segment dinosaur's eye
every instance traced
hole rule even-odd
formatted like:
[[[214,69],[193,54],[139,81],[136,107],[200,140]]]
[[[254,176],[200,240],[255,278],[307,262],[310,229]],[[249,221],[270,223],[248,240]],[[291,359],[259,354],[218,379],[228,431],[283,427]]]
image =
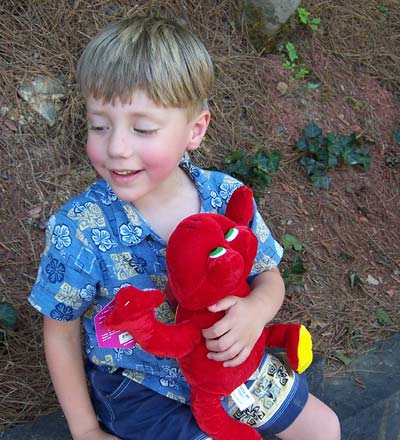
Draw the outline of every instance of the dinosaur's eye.
[[[217,258],[225,254],[226,253],[226,249],[221,247],[219,247],[215,249],[209,254],[210,258]]]
[[[238,235],[239,234],[239,230],[236,228],[231,228],[225,235],[225,239],[229,242],[234,240]]]

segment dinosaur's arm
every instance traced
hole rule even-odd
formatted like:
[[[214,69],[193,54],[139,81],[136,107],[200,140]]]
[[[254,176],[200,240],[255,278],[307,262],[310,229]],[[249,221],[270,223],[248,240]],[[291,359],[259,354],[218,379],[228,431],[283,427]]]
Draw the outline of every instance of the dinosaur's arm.
[[[136,331],[136,325],[127,330],[142,347],[148,352],[158,356],[180,358],[190,353],[202,338],[201,330],[190,321],[186,321],[171,325],[163,323],[155,319],[153,314],[149,331],[145,334],[141,331]]]
[[[192,351],[196,344],[202,339],[201,329],[190,321],[183,321],[177,324],[170,325],[158,321],[155,315],[154,308],[162,303],[164,298],[161,292],[156,290],[142,291],[133,287],[127,287],[118,292],[115,301],[115,306],[105,320],[104,324],[110,329],[126,331],[130,333],[138,344],[148,352],[158,356],[180,358]]]

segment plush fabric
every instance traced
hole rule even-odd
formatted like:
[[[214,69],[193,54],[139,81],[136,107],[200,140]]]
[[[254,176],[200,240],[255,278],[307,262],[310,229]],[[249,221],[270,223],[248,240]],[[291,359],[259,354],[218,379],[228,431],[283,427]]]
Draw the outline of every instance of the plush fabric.
[[[167,248],[168,285],[166,294],[169,301],[177,304],[176,322],[173,326],[157,321],[154,309],[164,301],[163,292],[156,290],[143,291],[134,287],[125,287],[116,294],[114,308],[105,320],[105,325],[112,329],[128,331],[145,350],[159,356],[176,358],[191,389],[191,401],[192,411],[201,429],[215,440],[248,439],[262,439],[256,430],[245,424],[234,420],[227,415],[220,403],[221,397],[229,395],[249,378],[258,367],[266,347],[280,347],[286,349],[288,360],[292,368],[299,372],[304,371],[312,361],[311,336],[301,324],[275,324],[265,328],[246,361],[235,367],[224,367],[222,363],[207,359],[208,352],[201,330],[208,328],[223,317],[224,312],[212,313],[207,308],[229,294],[244,298],[251,291],[247,281],[257,250],[257,239],[248,226],[253,214],[252,191],[243,185],[234,192],[227,206],[226,214],[200,213],[188,217],[180,223],[170,237]]]

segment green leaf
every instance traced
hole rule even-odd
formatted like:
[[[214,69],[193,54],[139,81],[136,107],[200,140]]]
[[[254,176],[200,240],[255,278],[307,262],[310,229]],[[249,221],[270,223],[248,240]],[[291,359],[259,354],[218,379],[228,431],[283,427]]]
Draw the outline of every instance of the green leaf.
[[[305,137],[301,137],[297,142],[297,146],[298,150],[304,152],[308,151],[308,146],[307,139]]]
[[[323,162],[327,159],[328,153],[326,149],[325,149],[323,145],[323,141],[321,136],[318,136],[318,137],[311,139],[308,140],[309,152],[316,155],[318,160]]]
[[[290,283],[291,285],[295,285],[299,286],[304,284],[304,277],[298,276],[292,276],[290,279]]]
[[[302,245],[301,241],[291,234],[288,233],[284,235],[282,239],[282,243],[285,249],[293,249],[297,251],[299,251],[302,249]]]
[[[342,157],[345,164],[354,165],[362,165],[366,170],[370,168],[371,160],[369,153],[369,149],[367,148],[354,149],[354,148],[347,146],[342,153]]]
[[[383,308],[379,308],[375,310],[375,314],[380,325],[392,325],[393,323],[392,319],[390,317],[387,313]]]
[[[290,42],[287,42],[285,46],[289,59],[292,63],[298,59],[298,56],[294,45]]]
[[[347,366],[351,364],[352,360],[348,357],[344,355],[344,354],[340,352],[336,352],[334,356],[344,364]]]
[[[355,287],[356,272],[352,271],[351,271],[349,275],[350,287],[353,288]]]
[[[323,163],[319,162],[312,158],[308,157],[304,157],[299,160],[299,163],[303,166],[306,171],[308,175],[318,174],[325,169],[325,165]]]
[[[224,163],[227,163],[236,162],[244,157],[244,152],[240,150],[234,151],[234,152],[228,156],[224,158]]]
[[[300,20],[303,24],[307,24],[308,22],[308,17],[310,14],[311,13],[304,8],[300,7],[298,8],[297,9],[298,15]]]
[[[318,125],[313,122],[310,122],[305,128],[304,132],[307,138],[314,138],[322,135],[323,131],[322,130]]]
[[[299,79],[303,79],[308,76],[310,72],[308,68],[302,67],[297,71],[296,77]]]
[[[242,151],[235,152],[225,159],[226,166],[225,171],[230,174],[248,184],[249,186],[256,185],[263,187],[272,183],[270,172],[276,172],[278,168],[282,155],[280,152],[276,152],[266,153],[265,151],[259,150],[254,157],[245,156]]]
[[[319,88],[321,84],[322,83],[312,83],[310,81],[307,85],[307,88],[311,90],[314,90]]]
[[[268,171],[271,171],[276,172],[278,169],[280,161],[282,158],[282,154],[279,152],[273,152],[267,153],[262,150],[258,150],[255,156],[255,161],[258,167],[261,167]]]
[[[400,145],[400,128],[396,128],[398,129],[394,130],[394,137],[397,144]]]
[[[300,255],[296,254],[291,264],[290,269],[291,274],[301,275],[305,273],[306,271],[305,266],[304,268],[304,263]]]
[[[352,289],[356,288],[362,284],[362,281],[355,271],[350,271],[349,274],[349,282],[350,286]]]
[[[237,162],[233,162],[228,164],[227,168],[226,168],[228,173],[233,175],[236,177],[245,179],[250,173],[250,167],[248,163],[244,160],[238,160]]]
[[[333,168],[337,166],[339,161],[339,159],[343,149],[342,144],[337,140],[335,135],[331,133],[328,133],[324,141],[325,145],[327,146],[328,154],[327,165],[329,168]]]
[[[318,174],[315,174],[310,177],[313,183],[314,183],[314,187],[319,190],[324,190],[322,189],[328,190],[330,187],[331,179],[328,175]]]
[[[290,62],[289,60],[288,60],[283,63],[283,67],[291,71],[293,71],[295,67],[295,64]]]
[[[17,312],[15,308],[10,304],[5,302],[1,303],[0,304],[0,324],[7,328],[11,329],[15,327],[17,319]]]
[[[259,167],[255,167],[253,168],[252,169],[252,174],[250,177],[251,181],[258,185],[262,187],[269,185],[273,182],[267,170],[265,170]]]
[[[387,6],[383,4],[379,6],[379,11],[383,13],[387,13],[389,9],[388,6]]]
[[[284,281],[286,287],[292,284],[297,285],[301,285],[304,283],[304,279],[300,275],[305,274],[306,270],[304,266],[304,263],[299,254],[296,254],[288,269],[284,269],[282,273],[282,277]]]
[[[309,25],[312,30],[318,30],[321,20],[320,18],[316,17],[317,18],[313,18],[310,22],[309,20]]]
[[[347,136],[345,135],[340,135],[338,138],[338,140],[343,150],[347,147],[355,148],[357,143],[357,140],[356,133],[353,132],[353,133]]]
[[[338,164],[338,156],[337,156],[334,154],[329,154],[327,164],[328,168],[335,168]]]

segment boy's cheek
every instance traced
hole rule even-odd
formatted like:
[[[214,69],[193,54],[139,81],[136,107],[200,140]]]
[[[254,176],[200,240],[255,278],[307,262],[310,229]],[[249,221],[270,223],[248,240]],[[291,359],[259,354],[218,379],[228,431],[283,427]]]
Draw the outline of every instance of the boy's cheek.
[[[101,150],[97,144],[97,143],[93,141],[88,138],[86,146],[86,151],[89,158],[92,162],[94,162],[98,161],[101,157]]]

